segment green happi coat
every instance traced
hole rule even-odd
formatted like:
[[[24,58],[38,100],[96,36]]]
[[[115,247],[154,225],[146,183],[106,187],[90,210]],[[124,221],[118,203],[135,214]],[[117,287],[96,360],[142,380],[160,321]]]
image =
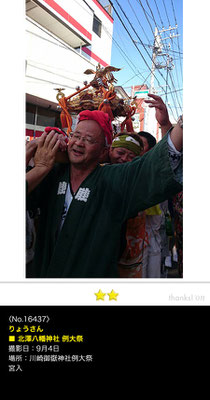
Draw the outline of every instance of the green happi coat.
[[[170,165],[168,153],[167,136],[165,136],[156,146],[142,157],[138,157],[131,162],[123,164],[99,166],[84,180],[74,197],[69,208],[62,230],[59,230],[65,197],[65,193],[69,179],[69,165],[56,165],[55,167],[32,194],[28,196],[29,203],[41,207],[41,214],[34,261],[35,277],[40,278],[118,278],[117,261],[119,256],[120,240],[120,235],[123,223],[129,218],[136,216],[139,211],[146,209],[161,202],[182,190],[182,186],[177,181]]]

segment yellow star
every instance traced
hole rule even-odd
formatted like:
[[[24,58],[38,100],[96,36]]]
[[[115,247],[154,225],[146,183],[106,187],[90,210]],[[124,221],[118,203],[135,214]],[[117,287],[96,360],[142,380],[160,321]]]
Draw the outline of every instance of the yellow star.
[[[107,293],[109,297],[109,300],[113,300],[117,301],[117,297],[119,294],[113,291],[115,290],[111,289],[113,290],[109,293]]]
[[[104,300],[104,295],[105,297],[106,293],[103,293],[101,290],[101,289],[97,292],[99,293],[95,293],[96,297],[96,300]]]

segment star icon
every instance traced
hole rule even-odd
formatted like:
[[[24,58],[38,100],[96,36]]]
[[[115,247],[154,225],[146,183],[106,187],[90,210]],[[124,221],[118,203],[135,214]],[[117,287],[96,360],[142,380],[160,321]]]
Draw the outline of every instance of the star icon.
[[[109,293],[107,293],[109,297],[109,300],[113,300],[117,301],[117,297],[119,294],[113,291],[115,290],[111,289],[113,290]]]
[[[104,300],[104,295],[105,297],[106,293],[103,293],[101,290],[101,289],[97,292],[99,293],[95,293],[96,297],[96,300]]]

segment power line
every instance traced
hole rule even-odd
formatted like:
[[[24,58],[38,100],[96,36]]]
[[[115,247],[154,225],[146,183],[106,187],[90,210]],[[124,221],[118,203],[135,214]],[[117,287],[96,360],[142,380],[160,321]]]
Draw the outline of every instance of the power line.
[[[170,52],[175,53],[180,55],[180,57],[177,59],[183,58],[181,56],[183,56],[183,52],[175,51],[176,50],[167,49],[169,53]]]
[[[169,73],[173,88],[175,89],[175,86],[173,82],[171,71],[169,69]],[[179,101],[176,90],[175,92],[177,99],[177,101],[179,105],[180,108],[182,108]]]
[[[177,38],[178,44],[179,42],[178,36],[179,37],[177,26],[178,26],[175,14],[175,11],[173,1],[171,0],[171,3],[174,15],[175,22],[176,26],[177,36],[176,36]],[[165,0],[162,0],[163,2],[164,7],[165,11],[168,21],[169,25],[171,25],[170,22],[167,11],[165,3]],[[179,79],[177,69],[176,67],[175,70],[178,85],[179,87]],[[172,84],[173,84],[171,73],[170,71],[170,76]],[[173,44],[173,40],[171,43],[172,45],[172,49],[174,50]],[[180,105],[179,100],[177,95],[177,100],[180,107]],[[180,67],[181,65],[181,58],[180,60]],[[180,47],[179,50],[180,52]]]
[[[153,0],[155,1],[155,3],[158,13],[162,26],[163,29],[164,25],[159,9],[157,4],[156,1],[157,0]]]
[[[162,0],[165,11],[167,19],[168,19],[168,24],[170,25],[169,17],[168,16],[166,7],[165,2],[166,1]]]
[[[152,32],[152,34],[154,34],[152,25],[151,24],[147,16],[147,15],[146,11],[143,5],[142,4],[141,0],[136,1],[141,5],[142,9],[147,20],[149,25]]]
[[[156,27],[157,27],[158,24],[157,23],[155,19],[151,8],[148,2],[148,0],[146,0],[146,2],[148,6],[153,17],[154,22]],[[168,74],[169,70],[167,60],[166,62],[166,58],[165,57],[166,65],[166,81],[168,86]],[[167,88],[166,86],[166,101],[167,99],[168,93]],[[178,97],[177,98],[179,105],[180,105]],[[170,27],[170,22],[168,18],[169,24]],[[178,75],[177,77],[177,83],[178,81]],[[172,79],[171,77],[171,81],[172,83]],[[177,74],[177,69],[176,72]]]
[[[109,0],[113,8],[121,22],[124,28],[128,34],[138,51],[141,55],[145,63],[149,69],[150,70],[151,70],[150,66],[148,64],[143,55],[136,44],[136,42],[133,38],[125,25],[116,9],[111,1]],[[140,40],[141,45],[143,46],[146,52],[150,58],[151,60],[151,57],[144,44],[137,33],[128,19],[128,18],[120,5],[118,1],[119,0],[116,0],[117,3],[121,10],[131,26],[139,40]]]
[[[136,48],[137,48],[138,51],[141,55],[145,63],[149,69],[150,71],[150,67],[145,59],[145,58],[139,49],[127,28],[124,23],[122,19],[114,6],[112,2],[112,1],[109,0],[109,1],[115,12],[122,24],[124,28],[128,34]],[[139,38],[141,42],[141,43],[145,49],[147,51],[143,43],[140,38]],[[121,7],[118,2],[117,0],[116,1],[117,3],[120,8],[121,8]],[[126,16],[124,12],[123,12],[125,16]]]
[[[122,20],[122,19],[111,1],[109,0],[109,1],[113,8],[115,12],[125,29],[131,39],[138,51],[141,55],[143,59],[149,70],[150,71],[151,71],[151,67],[149,66],[142,53],[137,46],[133,38]],[[121,10],[123,14],[128,21],[129,24],[140,41],[146,52],[151,60],[153,61],[151,56],[147,50],[144,44],[139,36],[131,23],[128,18],[118,1],[119,0],[116,0],[116,2]],[[166,82],[166,80],[165,78],[159,70],[158,68],[158,71],[160,75],[161,75],[165,82]],[[157,77],[155,76],[154,76],[157,81],[160,87],[160,83]]]
[[[155,20],[152,10],[148,2],[148,0],[146,0],[147,5],[151,13],[153,20],[155,24],[155,26],[158,26],[156,21]]]
[[[139,74],[134,75],[132,78],[131,78],[127,80],[127,81],[122,84],[122,87],[124,85],[131,80],[136,76]],[[141,83],[141,86],[143,86],[146,82],[150,75],[150,72],[149,75],[145,78],[143,83]]]
[[[155,25],[155,26],[159,26],[158,25],[154,17],[154,15],[152,11],[150,6],[149,5],[148,1],[146,0],[147,3],[152,14]],[[145,16],[146,16],[146,13],[144,6],[142,4],[141,0],[138,0],[138,1],[142,8],[144,12]],[[164,80],[166,81],[166,80],[159,70],[158,71]],[[153,34],[154,34],[153,29],[150,23],[149,24],[150,26]],[[140,39],[133,27],[132,27],[138,38]],[[141,42],[141,43],[143,46],[145,45]],[[147,17],[147,21],[149,22],[147,16],[146,19]],[[152,59],[150,55],[148,56]],[[170,25],[170,22],[169,23]],[[148,55],[148,52],[147,53]]]
[[[170,94],[173,101],[175,108],[174,106],[175,109],[180,108],[182,108],[179,101],[177,94],[177,91],[171,89],[170,85],[168,85],[170,88],[170,92],[167,93]],[[141,6],[143,10],[145,16],[153,34],[153,29],[149,20],[147,17],[147,13],[141,1],[141,0],[137,1]],[[148,2],[148,0],[146,0],[146,2],[148,6],[152,16],[151,18],[152,18],[154,22],[156,27],[158,26],[157,21],[156,21],[152,10]],[[169,26],[171,27],[170,21],[168,15],[164,1],[163,3],[167,19],[168,19]],[[172,93],[175,93],[179,107],[176,107],[175,101],[173,95],[172,97]],[[158,11],[162,25],[163,26],[164,25],[156,2],[155,0],[156,7]],[[171,72],[170,71],[170,76],[172,85],[174,89],[175,89],[175,87]],[[118,2],[119,1],[115,0],[126,18],[127,20],[127,18],[122,8]],[[128,1],[128,2],[138,21],[139,23],[139,21],[131,5],[129,0]],[[166,82],[168,84],[168,78],[167,81],[165,79],[160,72],[161,71],[158,71],[163,78]],[[147,46],[143,44],[141,40],[140,41],[141,45],[143,46],[145,50],[146,50],[144,46]],[[139,37],[136,32],[132,25],[132,28],[137,36],[138,37]],[[177,76],[177,81],[179,87],[179,83],[178,74]],[[132,78],[129,79],[129,80],[124,83],[124,84],[131,80]],[[133,42],[134,42],[133,38],[129,35],[131,38]],[[128,30],[126,28],[126,30],[128,34]],[[177,68],[176,70],[176,75],[177,73]],[[181,51],[177,52],[179,54],[180,52]],[[116,13],[116,8],[115,11]],[[119,14],[118,17],[119,19]],[[141,24],[140,25],[142,28]],[[168,68],[167,71],[168,73]]]
[[[164,0],[163,0],[163,4],[164,6],[167,19],[168,19],[169,27],[171,27],[170,21],[168,15]],[[164,25],[162,18],[160,14],[159,8],[158,7],[156,2],[155,0],[156,7],[158,11],[158,12],[162,25]],[[180,86],[179,82],[178,71],[177,73],[177,68],[175,65],[175,70],[177,81],[178,86]],[[168,53],[170,51],[169,49],[164,46],[165,51]],[[167,67],[167,70],[166,79],[168,83],[168,69]],[[173,41],[171,41],[172,48],[173,50],[171,50],[173,52],[174,50],[173,43]],[[154,21],[157,27],[157,23],[153,14]],[[146,0],[147,3],[151,11],[152,13],[152,11],[148,3],[148,0]],[[177,27],[177,21],[175,19],[176,27],[175,30]],[[179,100],[177,96],[177,100],[179,103]],[[178,51],[177,53],[179,54]],[[171,80],[172,82],[172,77]],[[165,37],[164,39],[166,39]],[[167,95],[166,96],[167,98]],[[180,103],[179,104],[180,106]]]
[[[144,76],[142,74],[133,62],[129,59],[128,59],[127,55],[123,49],[121,47],[117,41],[112,37],[113,43],[117,46],[121,53],[123,58],[124,58],[127,63],[132,70],[135,74],[134,76],[137,76],[138,75],[144,78]],[[109,35],[108,31],[107,34]],[[123,42],[122,39],[121,41]],[[138,71],[137,73],[135,72]],[[111,35],[110,36],[111,38]]]
[[[128,0],[128,2],[136,18],[138,22],[146,37],[149,43],[149,41],[150,41],[142,25],[139,20],[139,18],[138,18],[136,13],[133,8],[130,2],[130,0]]]
[[[177,89],[173,91],[167,93],[169,94],[181,91],[183,91],[183,87],[182,89]]]
[[[171,0],[172,7],[174,16],[174,21],[175,19],[176,26],[178,26],[176,17],[175,12],[173,1],[174,0]],[[180,49],[179,40],[179,36],[177,36],[177,41],[179,53],[180,51],[181,53]],[[182,81],[183,79],[183,73],[182,69],[181,60],[180,61],[180,69],[182,77]],[[177,35],[178,33],[178,28],[177,30]]]

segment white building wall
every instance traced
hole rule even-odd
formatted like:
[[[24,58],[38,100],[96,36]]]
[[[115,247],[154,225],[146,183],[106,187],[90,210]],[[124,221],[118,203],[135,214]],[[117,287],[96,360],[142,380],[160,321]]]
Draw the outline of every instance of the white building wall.
[[[92,13],[90,9],[87,4],[83,1],[73,0],[58,0],[54,1],[38,0],[38,2],[47,8],[51,12],[56,15],[59,19],[61,19],[66,23],[68,18],[67,16],[67,20],[64,16],[66,11],[67,15],[68,14],[82,25],[88,32],[92,32]],[[92,0],[88,2],[92,4]],[[69,23],[70,25],[70,21],[69,19]],[[61,11],[64,10],[64,12]]]
[[[99,57],[108,64],[110,64],[111,57],[112,43],[113,26],[113,22],[112,18],[108,16],[102,11],[102,7],[99,6],[94,3],[98,3],[91,0],[87,0],[87,1],[90,6],[94,11],[95,15],[101,20],[102,24],[101,37],[97,36],[97,34],[93,32],[92,33],[92,51]]]
[[[50,9],[50,4],[55,6],[56,4],[64,10],[79,24],[85,28],[89,33],[91,47],[82,48],[90,55],[85,57],[79,53],[63,40],[57,36],[49,29],[44,28],[42,24],[27,16],[26,19],[26,69],[25,92],[31,95],[57,104],[55,88],[64,88],[66,97],[75,91],[76,86],[83,87],[85,80],[90,81],[93,76],[83,74],[87,68],[95,69],[99,61],[104,66],[110,64],[111,56],[113,21],[103,9],[98,4],[96,0],[85,0],[89,7],[81,0],[37,0],[36,4],[42,3]],[[92,31],[93,13],[102,21],[101,37]],[[75,32],[77,35],[77,30],[75,27]]]
[[[57,91],[54,90],[57,88],[65,88],[64,94],[68,95],[74,92],[76,86],[82,87],[84,80],[87,80],[87,76],[83,72],[88,68],[95,68],[94,64],[86,59],[86,58],[78,54],[74,49],[58,40],[41,29],[38,25],[26,20],[26,51],[27,55],[26,72],[26,93],[42,98],[46,99],[53,102],[57,102],[56,97]]]

